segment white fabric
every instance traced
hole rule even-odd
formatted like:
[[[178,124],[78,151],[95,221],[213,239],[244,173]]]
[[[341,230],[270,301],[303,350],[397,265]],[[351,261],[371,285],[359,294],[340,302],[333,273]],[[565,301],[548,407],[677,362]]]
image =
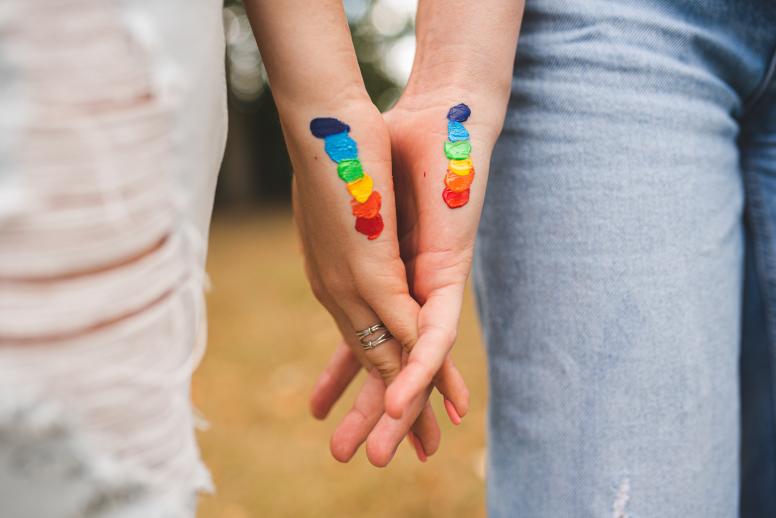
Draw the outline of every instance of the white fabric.
[[[192,493],[211,484],[201,464],[192,428],[193,416],[189,398],[190,376],[203,352],[205,336],[203,292],[207,233],[217,173],[226,137],[226,120],[221,3],[216,0],[3,0],[0,14],[0,322],[0,503],[16,502],[19,516],[55,516],[36,507],[36,500],[65,495],[72,480],[50,480],[21,493],[15,488],[22,471],[12,461],[19,415],[35,415],[39,408],[70,431],[84,466],[111,465],[110,473],[119,473],[142,489],[134,502],[164,501],[165,516],[193,516]],[[95,506],[94,499],[107,498],[97,475],[89,493],[62,516],[79,515],[79,506]],[[101,516],[131,516],[128,504],[102,506]]]

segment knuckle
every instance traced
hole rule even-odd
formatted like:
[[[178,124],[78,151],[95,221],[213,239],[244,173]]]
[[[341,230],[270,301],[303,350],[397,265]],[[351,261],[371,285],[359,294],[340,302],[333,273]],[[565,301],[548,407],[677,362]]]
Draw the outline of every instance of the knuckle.
[[[417,336],[413,335],[403,336],[398,339],[403,349],[408,352],[412,351],[412,350],[417,342]]]
[[[374,367],[384,380],[393,380],[399,373],[401,368],[399,364],[387,358],[378,357],[370,359]]]

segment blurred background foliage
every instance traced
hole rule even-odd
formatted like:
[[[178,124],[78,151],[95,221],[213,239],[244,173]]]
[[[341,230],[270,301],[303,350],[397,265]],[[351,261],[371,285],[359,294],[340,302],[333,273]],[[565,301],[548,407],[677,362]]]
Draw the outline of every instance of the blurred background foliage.
[[[224,206],[235,207],[263,204],[287,204],[290,199],[290,185],[291,167],[285,148],[276,109],[267,80],[267,76],[241,0],[225,0],[224,20],[227,49],[226,67],[228,87],[229,116],[229,135],[216,198],[217,209]],[[414,20],[416,0],[345,0],[344,4],[362,74],[368,91],[373,101],[382,110],[389,108],[398,98],[409,74],[415,49]]]

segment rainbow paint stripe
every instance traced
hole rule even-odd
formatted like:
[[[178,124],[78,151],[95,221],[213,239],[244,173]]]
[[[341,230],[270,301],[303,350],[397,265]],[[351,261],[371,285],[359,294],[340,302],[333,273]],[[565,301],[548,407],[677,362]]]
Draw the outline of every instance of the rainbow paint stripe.
[[[311,121],[310,126],[311,133],[317,138],[323,139],[325,151],[331,160],[337,163],[337,171],[339,176],[347,185],[347,190],[353,198],[351,202],[352,214],[356,217],[355,228],[359,233],[366,235],[369,240],[374,240],[379,236],[385,226],[379,212],[381,207],[381,197],[379,192],[373,190],[373,179],[363,171],[362,165],[358,158],[358,151],[356,142],[348,135],[351,127],[335,118],[316,118]]]
[[[444,152],[449,161],[444,181],[446,187],[443,191],[442,198],[449,208],[458,208],[464,206],[469,201],[470,187],[474,178],[474,168],[470,158],[471,150],[471,144],[469,138],[469,133],[463,124],[470,116],[472,110],[465,104],[461,103],[451,108],[447,114],[448,124],[448,139],[444,144]]]

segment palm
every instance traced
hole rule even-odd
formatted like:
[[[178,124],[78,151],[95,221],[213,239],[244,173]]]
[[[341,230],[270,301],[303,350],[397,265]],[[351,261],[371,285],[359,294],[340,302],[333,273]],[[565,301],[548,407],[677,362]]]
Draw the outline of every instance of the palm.
[[[457,209],[449,209],[442,200],[447,161],[442,151],[442,145],[446,138],[443,107],[441,118],[439,108],[410,113],[394,111],[384,114],[391,136],[394,182],[396,197],[398,232],[402,258],[405,264],[413,296],[423,305],[435,291],[465,284],[470,268],[475,228],[467,206]],[[474,184],[473,188],[485,187]]]

